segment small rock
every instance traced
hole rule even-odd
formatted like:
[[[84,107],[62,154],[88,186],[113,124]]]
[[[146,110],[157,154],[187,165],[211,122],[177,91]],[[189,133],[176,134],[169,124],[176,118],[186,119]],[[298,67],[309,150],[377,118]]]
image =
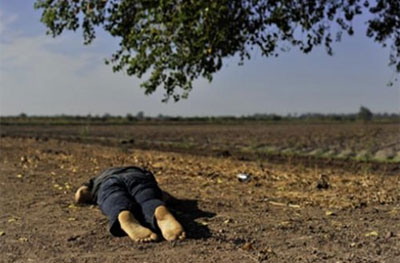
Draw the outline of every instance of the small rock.
[[[328,216],[336,216],[336,215],[333,211],[329,211],[329,210],[325,212],[325,215]]]
[[[224,224],[228,224],[232,222],[232,219],[226,219],[224,222]]]
[[[372,231],[365,234],[366,237],[374,236],[378,236],[378,232],[376,231]]]
[[[328,176],[324,174],[320,174],[319,179],[318,179],[316,187],[321,190],[324,189],[328,189],[329,187]]]
[[[388,239],[394,236],[394,233],[391,231],[387,232],[385,235],[385,239]]]
[[[25,237],[22,237],[18,239],[20,242],[26,242],[29,240]]]
[[[66,240],[69,242],[74,241],[79,239],[81,237],[78,235],[74,235],[70,237]]]
[[[246,243],[242,246],[242,249],[248,251],[253,249],[252,244],[248,242]]]

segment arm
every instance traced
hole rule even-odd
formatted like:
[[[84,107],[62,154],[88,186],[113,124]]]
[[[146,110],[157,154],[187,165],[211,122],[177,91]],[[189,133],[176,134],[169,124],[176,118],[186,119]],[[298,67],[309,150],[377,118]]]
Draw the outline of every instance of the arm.
[[[76,193],[75,194],[75,202],[78,204],[88,204],[93,203],[93,200],[92,200],[90,191],[88,187],[84,185],[80,187],[79,187]]]
[[[94,178],[92,178],[87,182],[86,182],[79,187],[75,194],[75,202],[78,204],[92,204],[93,202],[91,192],[92,187],[93,189],[93,182]]]

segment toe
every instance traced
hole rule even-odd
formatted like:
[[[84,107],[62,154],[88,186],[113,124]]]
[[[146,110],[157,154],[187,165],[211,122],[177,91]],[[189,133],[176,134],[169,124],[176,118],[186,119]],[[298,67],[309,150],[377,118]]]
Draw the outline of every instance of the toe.
[[[157,234],[153,233],[152,233],[150,237],[150,239],[155,241],[155,240],[159,239],[158,238]]]

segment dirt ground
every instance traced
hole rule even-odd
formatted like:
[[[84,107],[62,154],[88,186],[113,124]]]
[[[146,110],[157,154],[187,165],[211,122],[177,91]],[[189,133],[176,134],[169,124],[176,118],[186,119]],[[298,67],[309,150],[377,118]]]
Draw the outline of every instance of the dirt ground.
[[[108,146],[132,147],[145,149],[191,153],[210,155],[219,155],[241,157],[245,159],[272,159],[283,155],[286,159],[290,156],[303,157],[307,159],[314,158],[319,160],[322,158],[339,160],[376,161],[400,164],[400,123],[349,123],[345,122],[329,123],[277,123],[247,122],[211,124],[204,123],[192,124],[180,124],[168,123],[157,123],[122,125],[29,125],[1,125],[0,136],[15,137],[54,138],[75,142],[100,144]]]
[[[0,262],[198,262],[400,262],[400,176],[367,169],[348,172],[345,168],[309,167],[300,165],[280,164],[257,161],[240,161],[232,157],[212,157],[132,149],[122,150],[117,147],[84,144],[51,139],[47,140],[3,137],[0,144]],[[163,241],[147,244],[135,244],[126,237],[114,238],[106,230],[107,221],[96,206],[77,206],[73,204],[73,193],[81,183],[108,166],[137,165],[153,171],[161,187],[181,200],[171,207],[187,232],[188,238],[180,243]],[[252,177],[248,182],[239,182],[236,177],[238,173],[246,173]],[[319,180],[321,173],[327,178],[325,182]]]

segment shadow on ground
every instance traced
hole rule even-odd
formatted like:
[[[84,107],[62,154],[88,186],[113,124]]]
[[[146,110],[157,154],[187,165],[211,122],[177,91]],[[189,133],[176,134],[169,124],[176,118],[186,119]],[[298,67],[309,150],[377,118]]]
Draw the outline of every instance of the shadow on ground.
[[[177,219],[181,223],[185,230],[187,234],[187,239],[206,239],[211,237],[211,232],[207,226],[197,222],[194,220],[201,218],[210,218],[215,217],[216,213],[204,211],[198,208],[198,201],[193,199],[178,200],[176,199],[168,203],[170,210],[175,214]]]

